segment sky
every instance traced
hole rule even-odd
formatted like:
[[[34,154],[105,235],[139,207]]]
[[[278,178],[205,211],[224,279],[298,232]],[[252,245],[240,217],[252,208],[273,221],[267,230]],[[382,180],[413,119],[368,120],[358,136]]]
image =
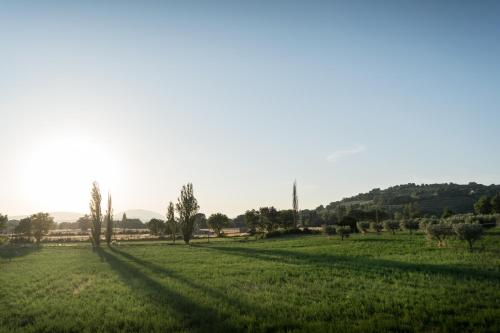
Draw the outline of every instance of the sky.
[[[367,190],[411,182],[500,183],[500,2],[496,1],[114,1],[0,1],[0,212],[15,215],[46,211],[87,212],[92,180],[98,181],[105,196],[110,190],[116,211],[139,208],[165,213],[168,201],[176,201],[183,183],[192,182],[202,213],[222,212],[232,217],[249,209],[272,205],[280,209],[292,208],[292,182],[297,179],[300,208],[314,208]]]

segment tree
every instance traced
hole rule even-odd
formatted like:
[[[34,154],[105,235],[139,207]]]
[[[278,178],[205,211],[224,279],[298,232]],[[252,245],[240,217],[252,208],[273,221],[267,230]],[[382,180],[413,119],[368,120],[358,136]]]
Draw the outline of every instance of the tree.
[[[473,243],[478,240],[483,236],[483,229],[481,225],[477,223],[472,224],[466,223],[461,223],[453,225],[454,231],[457,235],[460,240],[467,241],[469,245],[469,249],[472,253],[473,249]]]
[[[124,234],[126,231],[127,218],[126,213],[123,213],[122,218],[122,228]]]
[[[388,231],[392,231],[393,235],[395,234],[395,231],[400,229],[400,225],[398,221],[392,220],[388,220],[384,221],[384,228]]]
[[[225,215],[221,213],[215,213],[210,216],[207,221],[209,227],[214,230],[214,231],[217,235],[219,237],[223,234],[222,229],[227,226],[229,222],[229,218]]]
[[[175,219],[174,205],[170,201],[167,209],[166,224],[166,229],[169,234],[172,235],[173,239],[173,243],[175,244],[176,236],[178,229],[177,223]]]
[[[367,233],[370,227],[370,222],[366,221],[361,221],[356,223],[357,227],[357,228],[360,232],[364,234]]]
[[[50,216],[49,213],[44,213],[40,212],[31,216],[31,228],[37,244],[39,244],[41,239],[43,235],[47,234],[49,230],[53,227],[54,223],[53,217]]]
[[[496,214],[500,214],[500,193],[497,193],[491,200],[492,212]]]
[[[293,216],[293,227],[297,229],[299,217],[299,210],[298,201],[296,181],[294,181],[293,186],[293,200],[292,204]]]
[[[273,207],[272,206],[270,207],[261,207],[259,210],[259,224],[268,232],[275,230],[278,227],[279,223],[278,214],[277,210]]]
[[[163,220],[154,218],[147,223],[146,224],[150,231],[151,235],[154,235],[159,236],[163,234],[165,230],[165,224]]]
[[[278,225],[283,228],[288,228],[293,227],[296,220],[295,219],[295,212],[291,209],[287,210],[282,210],[278,211]],[[296,229],[296,228],[297,227],[293,228]]]
[[[377,234],[381,234],[380,233],[383,229],[383,224],[379,222],[373,222],[371,223],[371,227]]]
[[[490,199],[488,196],[483,196],[479,198],[479,199],[474,205],[475,212],[478,214],[490,214],[492,211],[492,207]]]
[[[82,230],[80,231],[86,232],[91,226],[92,225],[90,217],[88,214],[87,214],[82,217],[79,218],[77,222],[79,227]]]
[[[329,239],[331,235],[335,235],[336,234],[336,230],[334,226],[332,225],[328,225],[324,224],[322,228],[323,228],[323,233],[326,234]]]
[[[29,239],[31,238],[32,234],[32,224],[31,217],[27,217],[22,219],[21,219],[19,223],[15,228],[14,232],[17,234],[20,234],[24,236]]]
[[[199,206],[195,197],[193,193],[193,187],[191,183],[186,184],[188,185],[183,185],[180,196],[176,205],[176,209],[179,215],[179,222],[181,231],[183,235],[184,242],[188,244],[192,237],[194,229],[195,216],[199,210]]]
[[[108,194],[108,202],[105,220],[106,224],[106,232],[105,236],[106,238],[106,242],[108,246],[111,244],[113,233],[113,214],[112,203],[112,199],[110,194]]]
[[[341,236],[341,240],[350,236],[351,232],[351,227],[349,226],[340,226],[336,228],[336,232]]]
[[[259,223],[260,219],[259,214],[256,210],[252,209],[253,210],[247,210],[245,213],[245,223],[248,229],[250,234],[255,234],[259,228]]]
[[[439,223],[437,224],[428,224],[426,228],[427,237],[432,240],[433,239],[437,240],[438,242],[438,246],[441,247],[445,245],[444,241],[445,241],[446,237],[452,235],[453,233],[451,226],[451,225],[443,223]]]
[[[8,221],[8,217],[9,216],[5,215],[0,214],[0,233],[5,229]]]
[[[91,228],[91,238],[94,249],[95,248],[100,246],[100,242],[102,223],[103,218],[101,210],[101,203],[102,199],[98,183],[94,181],[93,184],[91,194],[90,209],[91,223],[92,221]]]
[[[449,207],[445,207],[441,216],[442,219],[451,217],[454,213],[453,212]]]
[[[418,230],[419,228],[419,223],[417,220],[413,219],[405,219],[401,221],[400,226],[402,228],[409,231],[410,233],[411,234],[412,234],[414,230]]]

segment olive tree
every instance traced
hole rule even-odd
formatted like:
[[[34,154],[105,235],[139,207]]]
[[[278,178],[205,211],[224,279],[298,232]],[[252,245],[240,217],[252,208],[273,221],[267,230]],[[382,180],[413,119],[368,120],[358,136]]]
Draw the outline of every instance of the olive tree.
[[[410,234],[414,233],[412,232],[419,229],[419,222],[415,219],[405,219],[401,221],[400,226],[402,229],[407,230],[408,230]]]
[[[350,236],[351,232],[351,230],[350,226],[340,226],[336,228],[336,232],[341,236],[341,240]]]
[[[103,218],[101,208],[101,203],[102,199],[99,186],[97,182],[93,182],[91,193],[91,199],[89,207],[90,207],[91,225],[91,240],[94,248],[99,247],[100,243],[102,223]]]
[[[379,222],[372,222],[371,225],[371,229],[375,231],[377,234],[381,234],[380,233],[383,229],[383,224]]]
[[[445,245],[444,242],[447,236],[449,236],[453,234],[453,232],[452,228],[450,224],[443,223],[440,223],[436,224],[429,224],[426,229],[427,237],[432,240],[437,240],[439,248]]]
[[[334,226],[332,225],[323,225],[323,233],[329,237],[329,239],[331,235],[335,235],[336,234],[336,230]]]
[[[388,231],[392,231],[393,236],[394,235],[396,230],[398,230],[400,229],[400,225],[398,221],[394,220],[387,220],[385,221],[384,222],[384,228]]]
[[[147,222],[146,224],[150,231],[150,234],[153,235],[159,236],[163,234],[165,229],[165,224],[163,220],[154,218]]]
[[[453,225],[453,229],[455,233],[461,241],[462,240],[467,241],[469,245],[469,249],[472,253],[473,249],[473,243],[478,240],[483,236],[483,228],[480,224],[476,223],[472,224],[466,223],[462,223]]]
[[[227,226],[229,223],[229,219],[225,214],[219,213],[215,213],[210,216],[207,221],[209,227],[214,230],[218,237],[222,236],[223,232],[223,228]]]
[[[49,213],[44,213],[40,212],[31,216],[30,221],[31,219],[31,228],[35,239],[37,244],[39,244],[42,237],[54,226],[54,222],[53,217],[50,216]]]
[[[183,235],[184,243],[189,244],[193,234],[195,217],[199,209],[199,206],[195,197],[193,193],[193,187],[191,183],[186,184],[188,185],[183,185],[180,196],[176,205],[176,209],[179,215],[179,222],[181,231]]]
[[[360,232],[364,234],[367,233],[370,227],[370,222],[366,221],[359,221],[361,222],[357,222],[356,226],[359,231]]]

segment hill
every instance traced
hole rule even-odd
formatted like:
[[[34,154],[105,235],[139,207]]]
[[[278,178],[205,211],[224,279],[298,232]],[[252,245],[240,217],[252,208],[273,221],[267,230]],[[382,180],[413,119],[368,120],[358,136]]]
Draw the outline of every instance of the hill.
[[[378,207],[390,213],[402,211],[406,205],[411,204],[418,208],[421,215],[440,215],[446,207],[457,213],[468,213],[473,212],[475,202],[483,195],[492,196],[500,192],[500,185],[484,185],[472,182],[467,184],[444,183],[440,184],[423,184],[419,185],[412,183],[401,185],[393,186],[383,190],[376,188],[367,193],[363,193],[334,202],[332,202],[325,207],[321,206],[316,209],[334,210],[341,206],[353,208],[363,208]]]
[[[166,218],[162,215],[156,212],[147,210],[139,209],[132,209],[122,212],[114,214],[114,219],[117,220],[121,220],[121,218],[124,212],[126,214],[128,219],[138,219],[145,223],[149,221],[153,218],[160,219],[164,219]]]

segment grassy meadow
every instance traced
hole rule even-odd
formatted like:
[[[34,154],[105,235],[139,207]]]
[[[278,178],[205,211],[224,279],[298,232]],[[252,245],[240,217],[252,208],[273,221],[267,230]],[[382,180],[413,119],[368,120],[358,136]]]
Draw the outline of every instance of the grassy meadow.
[[[438,248],[421,234],[411,235],[406,233],[355,235],[343,241],[337,236],[300,236],[263,240],[225,239],[214,241],[197,240],[190,246],[165,242],[133,242],[120,244],[94,252],[89,244],[45,245],[41,247],[0,248],[0,332],[154,332],[184,331],[189,332],[264,332],[287,331],[343,332],[364,331],[433,332],[500,331],[500,228],[493,229],[476,245],[477,250],[470,254],[464,241],[450,240],[445,248]]]

